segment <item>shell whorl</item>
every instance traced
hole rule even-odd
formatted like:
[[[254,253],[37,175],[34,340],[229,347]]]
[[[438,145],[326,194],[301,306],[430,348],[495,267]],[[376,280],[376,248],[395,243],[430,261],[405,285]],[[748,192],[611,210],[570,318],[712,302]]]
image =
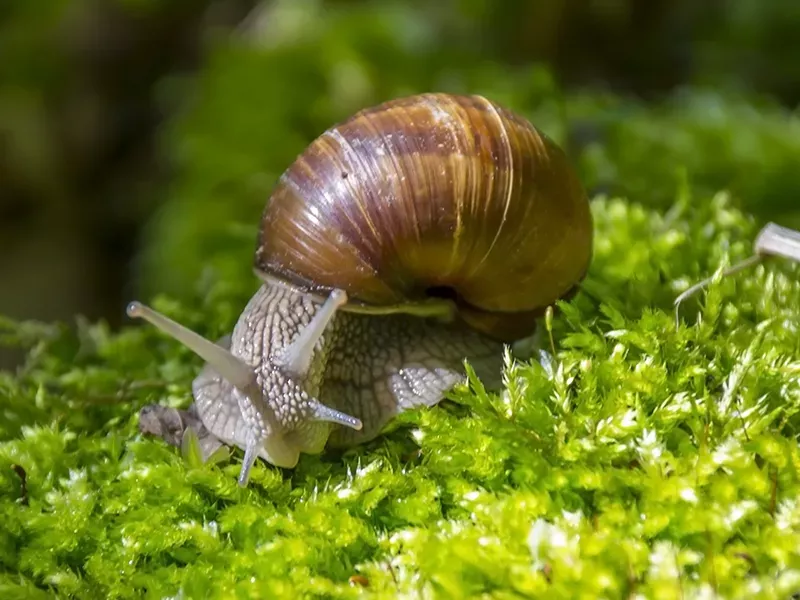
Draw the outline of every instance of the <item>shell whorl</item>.
[[[479,96],[424,94],[391,101],[362,111],[319,136],[283,174],[263,213],[255,261],[257,269],[308,291],[323,294],[336,287],[345,290],[354,302],[384,306],[425,299],[432,289],[451,289],[465,319],[499,337],[512,339],[527,336],[533,317],[571,290],[586,272],[592,254],[592,225],[587,196],[562,150],[523,118]]]

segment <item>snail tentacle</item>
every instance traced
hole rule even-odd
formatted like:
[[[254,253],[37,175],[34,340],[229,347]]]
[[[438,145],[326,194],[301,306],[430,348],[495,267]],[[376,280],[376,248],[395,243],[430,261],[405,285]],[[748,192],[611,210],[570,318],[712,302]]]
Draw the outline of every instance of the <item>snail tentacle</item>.
[[[276,357],[275,362],[278,366],[282,366],[292,377],[302,379],[307,376],[316,347],[336,313],[337,309],[347,302],[347,295],[344,291],[336,289],[331,292],[328,298],[307,326],[302,329],[298,337],[282,352]]]
[[[175,321],[144,304],[134,301],[127,306],[127,313],[130,317],[144,319],[169,336],[180,342],[218,370],[225,378],[238,388],[245,390],[252,386],[255,382],[255,375],[252,368],[236,357],[223,347],[213,343]]]
[[[768,223],[760,232],[754,243],[754,249],[757,254],[762,255],[770,255],[783,257],[796,261],[800,261],[800,231],[781,226],[774,223]]]
[[[314,405],[313,410],[313,418],[318,421],[338,424],[356,430],[361,430],[363,426],[361,420],[343,412],[339,411],[317,401]]]
[[[760,231],[753,244],[753,255],[723,270],[719,273],[695,283],[681,294],[674,300],[676,327],[680,325],[680,305],[688,298],[705,288],[713,282],[717,276],[724,278],[735,274],[758,264],[771,256],[786,258],[800,263],[800,231],[778,225],[774,223],[768,223]]]
[[[251,431],[244,449],[244,455],[237,484],[241,487],[245,487],[248,482],[252,468],[259,454],[259,450],[264,447],[266,438]]]

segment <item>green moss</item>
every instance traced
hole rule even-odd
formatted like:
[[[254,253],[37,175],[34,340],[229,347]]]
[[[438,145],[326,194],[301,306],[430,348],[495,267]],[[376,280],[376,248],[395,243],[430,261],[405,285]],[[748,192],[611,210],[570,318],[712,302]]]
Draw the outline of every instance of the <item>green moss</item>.
[[[582,291],[554,319],[555,362],[552,373],[537,363],[508,364],[505,393],[488,395],[474,378],[438,407],[404,414],[378,440],[350,451],[303,457],[296,470],[285,472],[257,462],[248,489],[236,486],[242,452],[205,466],[137,432],[137,411],[154,402],[185,407],[200,360],[148,326],[112,332],[103,324],[78,321],[72,326],[0,320],[0,342],[28,348],[27,363],[16,373],[0,373],[0,598],[260,597],[391,598],[399,597],[696,597],[785,598],[800,591],[799,352],[800,282],[798,266],[774,261],[720,282],[684,304],[677,327],[671,301],[690,284],[747,255],[762,218],[795,212],[800,182],[797,121],[786,111],[763,101],[696,92],[681,93],[659,104],[641,105],[624,98],[563,93],[544,70],[487,65],[443,34],[447,27],[398,3],[322,9],[316,2],[278,2],[259,41],[238,39],[215,47],[200,78],[180,90],[198,91],[191,106],[164,133],[162,149],[176,165],[176,178],[147,236],[141,274],[159,309],[213,340],[229,331],[256,283],[250,271],[257,218],[277,176],[314,135],[356,109],[393,96],[432,89],[482,93],[517,109],[570,149],[590,190],[610,190],[614,198],[595,197],[596,257]],[[464,28],[462,44],[474,45],[470,28]],[[360,573],[370,587],[347,581]]]
[[[31,347],[28,361],[17,375],[0,378],[3,412],[0,452],[0,591],[3,597],[28,597],[43,589],[74,597],[230,597],[397,597],[398,593],[459,597],[484,594],[494,597],[691,597],[717,590],[723,597],[778,598],[800,591],[800,452],[797,445],[800,399],[797,324],[800,302],[797,266],[775,262],[712,285],[706,294],[686,303],[677,329],[670,301],[695,278],[748,255],[755,223],[731,207],[725,195],[697,199],[685,193],[666,214],[619,200],[596,198],[593,204],[597,227],[596,258],[583,292],[562,308],[552,324],[557,353],[552,374],[536,363],[508,363],[506,393],[487,394],[475,378],[437,408],[403,415],[375,442],[346,452],[303,458],[296,470],[283,472],[258,462],[248,489],[235,485],[241,454],[207,465],[184,461],[176,450],[136,434],[136,410],[151,401],[186,405],[198,360],[150,328],[131,328],[112,335],[103,325],[79,323],[76,329],[28,323],[4,323],[4,339]],[[197,308],[161,300],[157,306],[213,337],[231,326],[238,306],[224,291]],[[26,503],[13,465],[21,465],[27,474]],[[356,573],[369,580],[367,589],[347,582]]]

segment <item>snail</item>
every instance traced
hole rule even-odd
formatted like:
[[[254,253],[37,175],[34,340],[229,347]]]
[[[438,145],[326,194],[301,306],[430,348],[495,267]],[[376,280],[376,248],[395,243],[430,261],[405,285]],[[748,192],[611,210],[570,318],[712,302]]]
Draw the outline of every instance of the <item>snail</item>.
[[[261,284],[242,312],[230,336],[213,343],[138,302],[128,305],[128,315],[146,320],[193,350],[207,363],[192,384],[194,403],[187,412],[156,406],[143,408],[141,428],[179,445],[182,433],[189,427],[207,444],[204,454],[223,444],[245,450],[238,483],[245,486],[258,456],[277,467],[295,468],[301,453],[318,454],[326,447],[346,448],[375,438],[392,417],[413,407],[437,405],[455,385],[466,380],[465,359],[482,380],[499,382],[508,345],[535,335],[537,321],[553,303],[574,293],[587,272],[593,252],[593,224],[588,198],[564,151],[524,118],[483,97],[432,93],[395,99],[361,111],[317,137],[281,176],[261,215],[253,268]]]
[[[753,243],[753,255],[721,271],[720,277],[727,277],[761,263],[768,258],[777,257],[785,258],[800,263],[800,231],[799,231],[770,222],[762,227]],[[680,307],[683,301],[696,294],[714,281],[715,276],[711,276],[696,283],[677,296],[674,303],[676,327],[680,326]]]

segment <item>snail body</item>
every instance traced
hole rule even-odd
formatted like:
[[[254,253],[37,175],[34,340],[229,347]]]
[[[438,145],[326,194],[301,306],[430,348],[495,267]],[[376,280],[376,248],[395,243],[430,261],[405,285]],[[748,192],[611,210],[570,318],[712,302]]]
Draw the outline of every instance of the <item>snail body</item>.
[[[230,337],[213,344],[137,302],[129,306],[128,314],[144,318],[190,347],[208,363],[193,383],[194,411],[202,426],[201,437],[244,448],[245,456],[239,480],[243,486],[258,455],[276,466],[294,468],[301,453],[318,453],[327,445],[346,447],[374,438],[393,415],[416,406],[437,404],[464,377],[463,360],[468,360],[482,380],[500,382],[504,344],[533,335],[537,320],[551,303],[570,294],[582,279],[591,260],[593,235],[588,200],[563,151],[523,118],[479,96],[424,94],[391,101],[360,112],[316,138],[282,176],[262,213],[253,270],[263,282],[242,313]],[[148,407],[148,431],[163,433],[164,422]]]

